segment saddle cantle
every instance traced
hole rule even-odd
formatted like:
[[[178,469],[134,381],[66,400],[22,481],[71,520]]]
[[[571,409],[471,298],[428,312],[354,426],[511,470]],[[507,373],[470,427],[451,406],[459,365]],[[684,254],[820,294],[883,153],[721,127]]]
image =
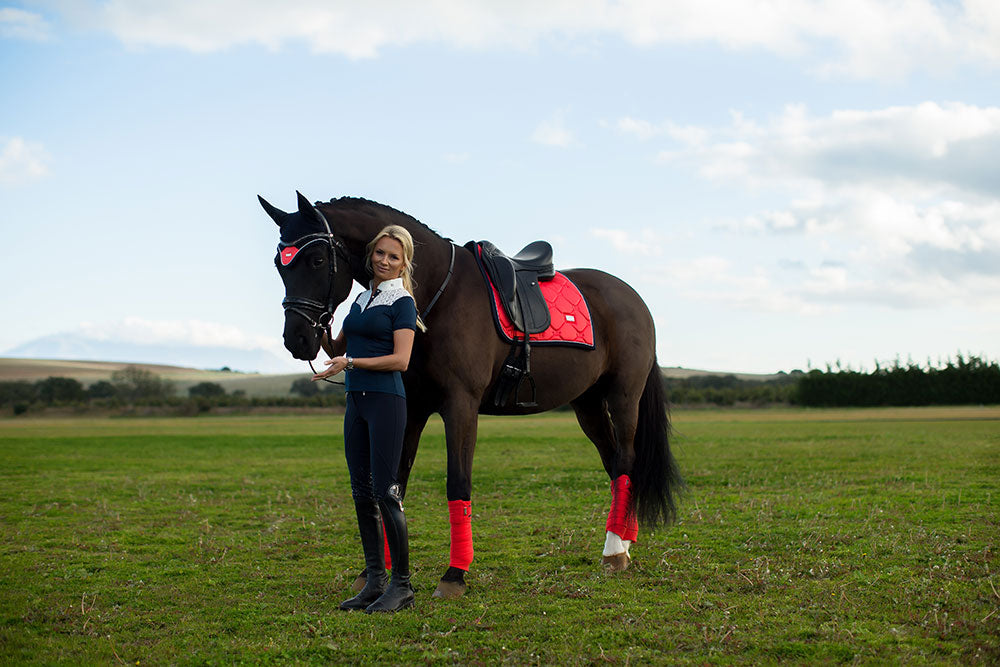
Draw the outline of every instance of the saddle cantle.
[[[465,246],[476,255],[475,245],[481,250],[478,254],[481,264],[499,293],[504,310],[516,329],[529,335],[545,331],[551,324],[549,309],[539,285],[540,282],[551,280],[555,275],[551,243],[539,240],[529,244],[513,256],[507,256],[489,241],[470,242]]]

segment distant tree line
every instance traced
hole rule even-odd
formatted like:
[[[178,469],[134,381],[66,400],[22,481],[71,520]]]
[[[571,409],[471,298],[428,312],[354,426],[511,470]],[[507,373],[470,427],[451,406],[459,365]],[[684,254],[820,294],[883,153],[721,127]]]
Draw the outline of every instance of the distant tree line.
[[[734,375],[714,376],[697,376],[683,379],[665,378],[664,382],[671,404],[683,406],[759,406],[780,404],[810,407],[861,407],[1000,404],[1000,365],[978,357],[958,355],[956,359],[936,366],[929,363],[923,366],[910,362],[904,365],[898,360],[887,366],[877,365],[872,373],[839,367],[805,372],[798,370],[766,380],[742,379]]]
[[[839,368],[835,372],[829,367],[826,372],[812,370],[798,380],[794,403],[812,407],[857,406],[904,406],[1000,404],[1000,365],[975,356],[965,357],[959,354],[956,360],[948,360],[946,364],[921,366],[911,361],[904,365],[897,359],[892,365],[885,367],[876,364],[875,370],[869,373]]]
[[[168,408],[183,414],[208,411],[216,407],[234,408],[267,406],[290,407],[331,407],[345,404],[343,386],[323,383],[323,388],[306,377],[293,382],[286,396],[249,397],[241,390],[229,392],[218,382],[201,382],[188,388],[186,396],[179,396],[174,383],[140,367],[129,366],[112,374],[110,381],[102,379],[85,387],[78,379],[65,377],[51,377],[36,381],[0,381],[0,408],[11,411],[16,415],[47,407],[66,407],[84,410],[92,408],[116,409],[136,407]]]

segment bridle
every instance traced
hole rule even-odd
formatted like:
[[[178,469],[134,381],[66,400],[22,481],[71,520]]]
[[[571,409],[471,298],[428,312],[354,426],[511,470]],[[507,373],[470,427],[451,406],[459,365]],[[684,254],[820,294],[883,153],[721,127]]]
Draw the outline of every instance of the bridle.
[[[334,236],[324,215],[318,209],[314,209],[327,231],[308,234],[288,243],[278,242],[276,263],[287,267],[303,249],[317,243],[325,243],[328,249],[329,285],[326,301],[322,302],[305,297],[295,296],[286,296],[282,301],[282,307],[286,313],[291,312],[301,317],[315,330],[318,337],[325,333],[328,340],[332,342],[331,327],[336,306],[334,293],[337,270],[337,258],[339,253],[350,265],[350,256],[342,242]],[[311,361],[309,361],[310,368],[316,373]]]

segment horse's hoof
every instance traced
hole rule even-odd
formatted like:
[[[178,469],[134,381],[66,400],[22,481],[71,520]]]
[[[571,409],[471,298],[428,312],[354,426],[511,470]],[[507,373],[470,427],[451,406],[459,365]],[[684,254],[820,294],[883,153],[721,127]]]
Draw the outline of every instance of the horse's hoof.
[[[627,570],[631,560],[629,554],[624,552],[610,556],[603,556],[602,563],[605,570],[610,573],[618,572]]]
[[[360,593],[364,588],[367,582],[367,578],[362,574],[357,577],[354,581],[351,587],[352,591],[356,593]]]
[[[467,585],[461,582],[445,581],[441,580],[432,595],[432,598],[453,599],[463,596],[467,589]]]

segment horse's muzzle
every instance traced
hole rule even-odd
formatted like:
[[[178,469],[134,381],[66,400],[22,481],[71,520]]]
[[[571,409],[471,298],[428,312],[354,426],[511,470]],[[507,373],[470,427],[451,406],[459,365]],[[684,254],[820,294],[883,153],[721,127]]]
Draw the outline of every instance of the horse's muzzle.
[[[312,361],[317,357],[321,342],[318,332],[293,313],[288,313],[286,317],[283,338],[285,347],[296,360]]]

